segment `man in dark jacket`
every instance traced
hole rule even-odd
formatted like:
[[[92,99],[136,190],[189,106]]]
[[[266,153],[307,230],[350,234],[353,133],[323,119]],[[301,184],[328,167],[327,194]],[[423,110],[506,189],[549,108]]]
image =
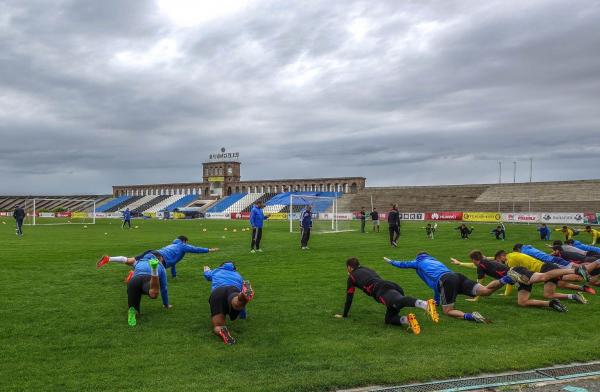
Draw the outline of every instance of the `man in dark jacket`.
[[[255,205],[251,210],[250,218],[249,221],[252,228],[251,254],[257,252],[255,251],[261,252],[260,243],[261,242],[263,226],[264,222],[267,218],[263,213],[262,209],[264,206],[262,201],[257,201]]]
[[[312,207],[309,205],[307,205],[304,211],[303,210],[300,217],[301,231],[301,249],[304,250],[310,249],[308,247],[308,242],[310,238],[310,233],[312,226]]]
[[[361,209],[359,213],[359,218],[361,222],[361,233],[365,233],[366,214],[365,208],[363,207],[361,207]]]
[[[16,233],[18,236],[22,236],[22,228],[23,222],[26,216],[25,210],[17,204],[13,213],[13,216],[16,222]]]
[[[379,214],[375,208],[373,208],[373,210],[370,215],[371,217],[373,228],[373,232],[379,232]]]
[[[391,246],[397,247],[397,241],[400,235],[400,218],[397,205],[393,203],[391,211],[388,214],[388,225],[390,238],[390,242]]]

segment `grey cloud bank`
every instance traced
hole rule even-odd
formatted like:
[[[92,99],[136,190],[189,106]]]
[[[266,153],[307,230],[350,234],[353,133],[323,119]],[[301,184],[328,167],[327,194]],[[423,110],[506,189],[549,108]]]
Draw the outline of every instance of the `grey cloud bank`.
[[[317,1],[301,2],[248,1],[226,10],[182,6],[183,1],[3,1],[0,5],[0,194],[109,193],[112,184],[200,181],[202,161],[222,145],[240,152],[244,179],[290,178],[363,175],[370,185],[399,185],[497,182],[497,160],[504,161],[504,181],[512,182],[512,161],[519,161],[518,180],[528,180],[528,159],[533,156],[535,180],[598,178],[600,138],[600,4],[562,1],[406,2]]]

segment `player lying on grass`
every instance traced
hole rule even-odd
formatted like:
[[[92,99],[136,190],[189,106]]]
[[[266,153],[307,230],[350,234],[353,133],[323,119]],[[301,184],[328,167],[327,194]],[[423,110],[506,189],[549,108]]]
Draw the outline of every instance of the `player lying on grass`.
[[[361,266],[357,258],[351,258],[346,261],[346,267],[348,272],[347,289],[347,295],[343,315],[336,315],[334,316],[347,318],[353,301],[354,292],[357,287],[370,296],[376,301],[386,306],[385,323],[400,326],[404,326],[411,330],[414,334],[420,334],[420,327],[415,315],[411,312],[406,316],[400,316],[399,314],[402,309],[406,307],[415,307],[423,309],[432,320],[436,324],[439,320],[434,299],[424,300],[418,299],[405,295],[403,290],[400,286],[393,282],[384,280],[374,271],[368,268]]]
[[[460,231],[461,239],[469,239],[469,235],[472,234],[472,233],[474,229],[473,227],[469,228],[464,224],[462,224],[458,227],[454,229]]]
[[[186,236],[180,235],[170,244],[156,251],[164,258],[166,267],[171,269],[171,273],[172,277],[176,277],[176,264],[182,260],[186,253],[202,253],[215,252],[219,250],[219,248],[207,248],[199,247],[188,244],[188,239]],[[148,250],[135,257],[117,256],[112,256],[104,255],[97,263],[97,268],[99,268],[110,262],[125,264],[132,267],[135,266],[136,262],[141,259],[147,254],[153,252],[153,250]],[[126,281],[131,278],[131,272],[126,280]]]
[[[507,253],[500,250],[497,254],[497,259],[511,268],[522,267],[532,272],[547,273],[554,270],[561,269],[558,265],[550,263],[546,263],[522,253],[516,252]],[[586,299],[580,293],[570,294],[556,293],[556,286],[560,284],[560,287],[571,288],[577,290],[581,287],[565,282],[566,280],[575,281],[582,279],[580,275],[574,274],[560,276],[560,280],[555,279],[549,282],[555,283],[551,285],[544,285],[544,298],[569,299],[579,303],[587,303]],[[587,274],[582,267],[577,270],[577,274]]]
[[[160,290],[163,305],[166,309],[173,307],[169,303],[168,297],[167,278],[163,257],[158,252],[152,252],[147,254],[140,260],[136,264],[133,272],[133,276],[127,285],[128,305],[128,324],[133,327],[137,325],[136,314],[140,314],[140,306],[142,295],[147,295],[152,299],[157,299]]]
[[[245,320],[245,306],[252,300],[254,293],[249,281],[243,279],[237,271],[234,263],[230,261],[221,264],[218,268],[211,270],[209,266],[204,266],[204,278],[211,283],[211,294],[208,301],[210,305],[213,333],[221,338],[226,345],[236,344],[236,339],[232,337],[226,325],[226,318],[228,315],[232,322],[239,317]]]
[[[506,284],[512,284],[516,283],[510,277],[505,276],[498,280],[494,280],[486,286],[471,280],[459,273],[454,273],[442,263],[427,253],[422,252],[417,255],[415,259],[410,261],[397,261],[384,257],[384,260],[395,267],[403,269],[415,269],[418,276],[434,291],[436,303],[441,304],[443,313],[449,316],[479,323],[488,323],[489,321],[478,312],[466,313],[454,308],[456,298],[460,294],[470,297],[483,296],[488,296]]]
[[[590,234],[592,238],[591,246],[592,245],[596,245],[600,240],[600,230],[593,229],[590,225],[587,225],[584,230],[586,232]]]
[[[588,270],[591,268],[600,267],[600,254],[594,251],[589,251],[578,248],[573,245],[573,240],[568,240],[564,243],[559,240],[555,240],[552,245],[553,250],[553,254],[576,263],[586,263],[597,264],[594,266],[589,266]]]
[[[486,275],[494,279],[500,279],[505,276],[509,276],[513,280],[517,282],[518,290],[518,296],[517,301],[518,305],[526,307],[534,306],[537,307],[550,307],[558,311],[564,311],[566,310],[559,300],[554,298],[549,301],[529,300],[532,285],[536,283],[546,283],[556,284],[555,280],[563,276],[573,273],[573,271],[565,269],[557,269],[544,273],[534,272],[530,271],[523,267],[518,267],[510,269],[504,264],[496,260],[502,255],[503,251],[497,252],[494,259],[489,258],[484,256],[481,251],[474,250],[469,253],[470,263],[462,263],[456,259],[452,258],[453,264],[477,269],[478,282],[482,283]],[[506,290],[504,295],[509,295],[512,291],[512,285],[506,285]]]
[[[569,260],[563,258],[556,254],[548,254],[530,245],[525,245],[518,243],[513,246],[513,252],[523,253],[528,256],[532,257],[545,263],[556,264],[561,268],[570,269],[576,268],[579,266],[577,264]],[[583,276],[584,280],[589,280],[589,277]]]
[[[570,245],[572,245],[578,248],[579,249],[584,250],[590,252],[590,254],[594,255],[598,255],[600,258],[600,247],[584,244],[582,242],[575,240],[569,240],[564,243],[566,243]]]

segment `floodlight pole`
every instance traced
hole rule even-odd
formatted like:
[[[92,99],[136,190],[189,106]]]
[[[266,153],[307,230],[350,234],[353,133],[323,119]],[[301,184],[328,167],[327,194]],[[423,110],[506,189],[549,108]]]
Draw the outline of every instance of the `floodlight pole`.
[[[33,224],[35,227],[36,223],[36,201],[34,197],[33,202]]]
[[[498,213],[500,213],[501,205],[500,188],[501,184],[502,166],[502,162],[500,161],[498,161],[499,169],[499,180],[498,182],[499,186],[499,190],[498,195],[499,193],[498,202]]]
[[[515,212],[515,194],[514,194],[516,182],[517,165],[517,161],[513,161],[513,166],[514,164],[513,171],[513,198],[512,196],[513,202],[513,207],[512,205],[513,215]]]
[[[532,181],[533,163],[533,158],[530,158],[530,164],[529,183],[530,181],[528,196],[528,206],[529,214],[531,214],[531,191]]]

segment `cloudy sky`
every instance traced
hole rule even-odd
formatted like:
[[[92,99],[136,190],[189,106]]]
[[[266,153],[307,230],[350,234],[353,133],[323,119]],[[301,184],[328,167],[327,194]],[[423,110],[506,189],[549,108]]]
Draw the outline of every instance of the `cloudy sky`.
[[[534,180],[600,178],[600,3],[564,1],[422,1],[308,1],[90,0],[0,0],[0,194],[110,193],[112,184],[201,181],[201,163],[222,146],[240,153],[243,179],[260,179],[345,176],[365,176],[370,186],[498,182],[498,160],[503,161],[503,181],[513,181],[512,162],[518,161],[517,181],[528,181],[529,157],[534,158]]]

